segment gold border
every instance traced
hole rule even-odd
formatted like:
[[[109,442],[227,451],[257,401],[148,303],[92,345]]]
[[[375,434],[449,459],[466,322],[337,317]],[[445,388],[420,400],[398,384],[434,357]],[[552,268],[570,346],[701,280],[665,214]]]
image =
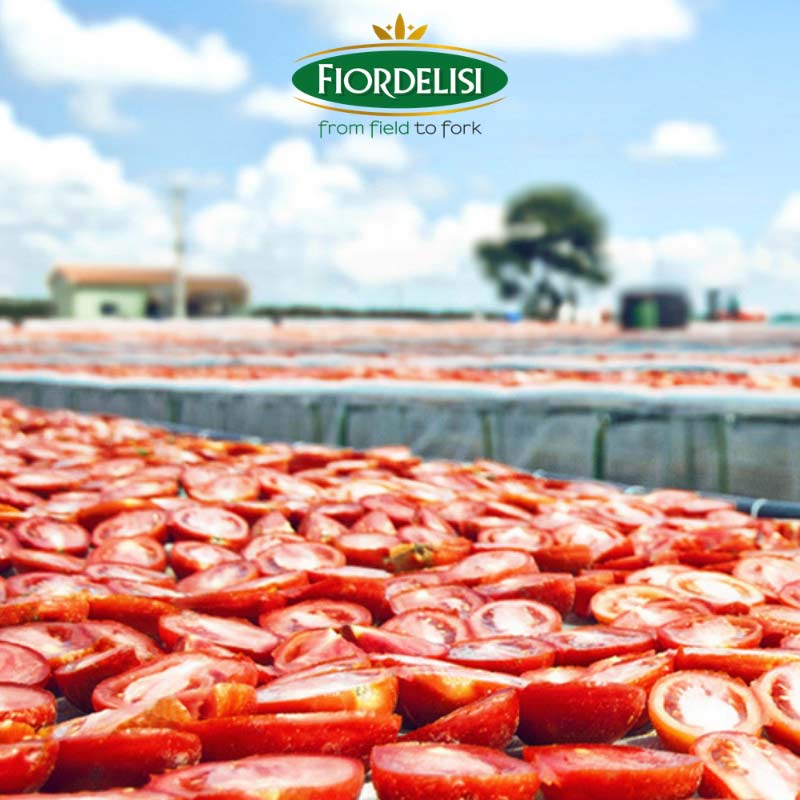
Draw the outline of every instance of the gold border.
[[[432,111],[418,112],[390,112],[372,111],[343,108],[321,104],[310,101],[297,96],[295,99],[301,102],[319,108],[344,113],[367,116],[390,117],[432,116],[437,115],[451,114],[474,110],[486,107],[500,102],[507,98],[503,97],[480,104],[464,107]]]
[[[394,47],[438,49],[462,52],[493,59],[505,63],[505,60],[497,56],[480,51],[461,47],[430,43],[422,43],[403,41],[395,42],[381,42],[339,47],[316,52],[296,59],[295,63],[315,57],[339,52],[366,49]]]

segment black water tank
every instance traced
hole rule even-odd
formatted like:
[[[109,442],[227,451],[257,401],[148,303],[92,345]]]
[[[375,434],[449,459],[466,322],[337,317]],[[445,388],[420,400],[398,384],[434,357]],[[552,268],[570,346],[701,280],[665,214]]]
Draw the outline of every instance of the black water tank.
[[[690,313],[690,303],[685,291],[677,289],[644,289],[627,291],[621,295],[620,324],[625,329],[661,328],[665,329],[685,327],[689,323]]]

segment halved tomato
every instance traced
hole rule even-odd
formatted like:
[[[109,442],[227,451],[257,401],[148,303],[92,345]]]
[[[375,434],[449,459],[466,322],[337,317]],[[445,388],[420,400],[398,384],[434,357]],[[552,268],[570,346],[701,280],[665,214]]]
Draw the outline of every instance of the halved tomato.
[[[56,706],[55,699],[52,693],[43,689],[30,686],[24,686],[14,683],[0,684],[0,721],[8,720],[27,724],[34,728],[52,724],[56,718]]]
[[[490,748],[466,745],[404,742],[374,747],[370,758],[371,777],[379,800],[427,800],[433,796],[442,800],[460,800],[465,797],[475,800],[492,800],[501,797],[507,800],[529,800],[535,795],[539,785],[539,779],[534,769],[524,762]]]
[[[555,658],[555,648],[545,643],[526,636],[501,636],[499,637],[469,639],[458,642],[449,649],[446,657],[448,661],[468,667],[490,670],[518,675],[524,672],[554,665]]]
[[[415,609],[434,609],[457,614],[462,617],[466,617],[483,605],[484,601],[479,594],[465,586],[459,585],[441,584],[406,591],[392,596],[389,602],[393,613],[398,614]]]
[[[356,800],[363,786],[364,768],[359,761],[338,756],[293,754],[256,756],[235,761],[223,761],[176,770],[153,778],[146,788],[155,792],[164,792],[171,796],[196,800],[261,800],[268,796],[272,800]]]
[[[648,703],[648,711],[652,724],[662,741],[671,749],[686,752],[695,740],[704,734],[715,731],[739,731],[756,735],[762,730],[763,716],[756,696],[743,682],[719,673],[697,670],[685,670],[661,678],[652,689]]]
[[[598,622],[608,624],[624,613],[647,604],[656,600],[676,600],[676,593],[665,588],[651,585],[626,584],[605,587],[592,596],[590,603],[591,613]]]
[[[184,507],[173,512],[169,521],[169,528],[175,540],[188,539],[199,540],[222,545],[235,549],[241,549],[246,543],[250,534],[248,525],[243,518],[225,509],[212,506],[197,505]]]
[[[635,747],[591,744],[526,747],[522,754],[539,774],[542,781],[542,793],[547,800],[682,800],[693,794],[699,785],[703,774],[703,763],[696,757]]]
[[[47,661],[41,654],[30,647],[0,640],[0,682],[7,683],[15,683],[21,685],[43,687],[50,678],[50,667]]]
[[[571,574],[551,572],[541,572],[539,573],[527,573],[511,576],[492,583],[475,585],[474,590],[488,601],[507,599],[529,599],[552,606],[562,615],[569,613],[572,609],[575,599],[575,581]]]
[[[260,626],[280,638],[286,638],[300,631],[343,626],[350,624],[364,625],[372,623],[372,616],[366,608],[353,603],[329,600],[310,600],[262,615],[259,619]]]
[[[417,638],[435,645],[442,645],[449,647],[456,642],[468,638],[470,634],[470,629],[465,621],[455,614],[435,610],[423,609],[418,609],[404,612],[392,618],[382,626],[381,630]]]
[[[540,634],[538,638],[556,647],[556,665],[586,665],[605,658],[633,653],[643,653],[652,650],[655,644],[655,638],[646,632],[596,625],[576,627],[572,629]]]
[[[224,563],[241,561],[243,556],[222,546],[200,541],[185,540],[173,543],[169,556],[170,565],[178,577],[184,577],[218,565]]]
[[[52,740],[28,740],[6,744],[0,744],[0,793],[7,794],[29,792],[35,791],[43,785],[53,770],[59,748],[58,743]]]
[[[796,752],[800,749],[800,669],[800,663],[794,662],[779,666],[765,673],[752,683],[752,688],[761,703],[764,714],[765,727],[773,740],[788,747]]]
[[[14,529],[14,534],[22,545],[29,548],[73,555],[84,555],[88,549],[90,541],[89,533],[78,524],[39,517],[32,517],[17,524]]]
[[[332,629],[328,628],[301,631],[291,636],[274,649],[272,653],[274,668],[282,673],[290,673],[329,663],[335,662],[339,665],[347,663],[354,667],[369,667],[370,663],[366,653],[354,644]]]
[[[553,607],[532,600],[521,599],[517,600],[499,600],[485,604],[470,615],[468,621],[470,629],[474,636],[480,638],[492,638],[500,636],[534,636],[560,630],[562,622],[561,617]]]
[[[695,741],[690,751],[703,761],[704,775],[700,789],[703,797],[715,795],[753,800],[794,800],[800,792],[800,759],[784,747],[747,733],[723,731],[706,734]]]
[[[785,664],[800,662],[800,653],[785,649],[777,649],[759,648],[753,649],[718,647],[679,647],[675,656],[675,669],[704,670],[723,672],[732,677],[741,679],[749,683],[770,670]]]
[[[657,632],[659,642],[663,648],[688,647],[695,646],[740,648],[757,647],[762,640],[763,629],[759,622],[751,616],[717,615],[715,616],[697,616],[678,619],[661,626]]]
[[[734,614],[747,613],[752,607],[765,602],[765,597],[762,591],[752,584],[721,572],[706,570],[692,570],[675,574],[668,582],[667,587],[680,594],[703,602],[716,612]]]
[[[457,583],[462,583],[469,586],[482,583],[495,582],[509,576],[517,574],[538,571],[535,560],[528,554],[513,550],[495,550],[474,554],[465,558],[450,568],[447,573],[447,580]]]

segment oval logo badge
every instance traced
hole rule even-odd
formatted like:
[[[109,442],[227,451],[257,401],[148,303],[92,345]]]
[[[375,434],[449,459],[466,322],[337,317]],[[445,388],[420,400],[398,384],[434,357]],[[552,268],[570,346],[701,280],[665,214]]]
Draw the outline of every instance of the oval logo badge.
[[[462,48],[419,42],[427,27],[407,28],[400,15],[394,28],[396,40],[387,29],[373,26],[381,42],[340,48],[310,55],[301,60],[314,59],[297,70],[292,77],[292,84],[307,97],[296,99],[322,108],[349,113],[381,114],[388,116],[408,116],[465,111],[489,105],[503,99],[494,97],[506,87],[509,77],[494,61],[501,61],[494,56]]]

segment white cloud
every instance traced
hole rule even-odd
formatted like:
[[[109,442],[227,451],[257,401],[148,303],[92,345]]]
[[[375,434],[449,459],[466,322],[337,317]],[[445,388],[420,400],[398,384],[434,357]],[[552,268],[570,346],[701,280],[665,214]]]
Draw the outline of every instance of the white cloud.
[[[332,159],[363,167],[381,169],[391,171],[400,171],[408,168],[411,161],[411,156],[405,144],[398,138],[389,136],[372,139],[364,136],[345,136],[338,140],[328,148],[328,154]]]
[[[416,25],[428,24],[427,41],[499,50],[499,55],[510,50],[562,53],[574,55],[607,53],[631,47],[683,40],[691,36],[696,24],[688,3],[682,0],[530,0],[524,3],[513,0],[496,0],[488,6],[483,4],[466,4],[460,0],[403,0],[402,9],[406,22]],[[286,6],[303,6],[323,33],[333,31],[342,40],[359,43],[373,40],[372,23],[386,25],[394,22],[399,8],[395,0],[272,0]]]
[[[713,159],[721,156],[725,148],[713,126],[705,123],[677,120],[663,122],[654,128],[646,141],[629,146],[629,154],[634,158],[644,160],[694,159]]]
[[[294,126],[303,126],[312,124],[321,114],[321,110],[298,100],[302,94],[293,88],[281,89],[264,85],[255,89],[245,97],[240,107],[241,112],[247,116],[258,119],[266,119]]]
[[[203,34],[192,43],[184,43],[134,17],[121,17],[105,22],[92,24],[84,23],[71,14],[56,0],[0,0],[0,40],[12,65],[21,75],[39,84],[71,87],[77,91],[72,105],[80,120],[95,128],[118,129],[122,120],[112,107],[113,93],[133,88],[174,89],[208,92],[224,92],[241,86],[247,79],[249,71],[247,60],[233,49],[221,35],[214,33]]]
[[[774,226],[777,231],[783,233],[800,234],[800,192],[795,192],[788,197],[781,208],[774,222]]]
[[[9,105],[0,102],[0,284],[9,284],[20,294],[41,295],[45,290],[44,279],[54,261],[63,260],[161,264],[170,258],[170,229],[168,219],[160,201],[151,191],[128,181],[118,161],[102,156],[85,137],[71,135],[48,137],[40,136],[16,121]]]
[[[87,129],[103,133],[124,133],[134,130],[137,126],[135,122],[121,114],[115,106],[113,95],[105,89],[97,87],[87,87],[80,90],[71,97],[68,103],[71,113],[80,124]]]

